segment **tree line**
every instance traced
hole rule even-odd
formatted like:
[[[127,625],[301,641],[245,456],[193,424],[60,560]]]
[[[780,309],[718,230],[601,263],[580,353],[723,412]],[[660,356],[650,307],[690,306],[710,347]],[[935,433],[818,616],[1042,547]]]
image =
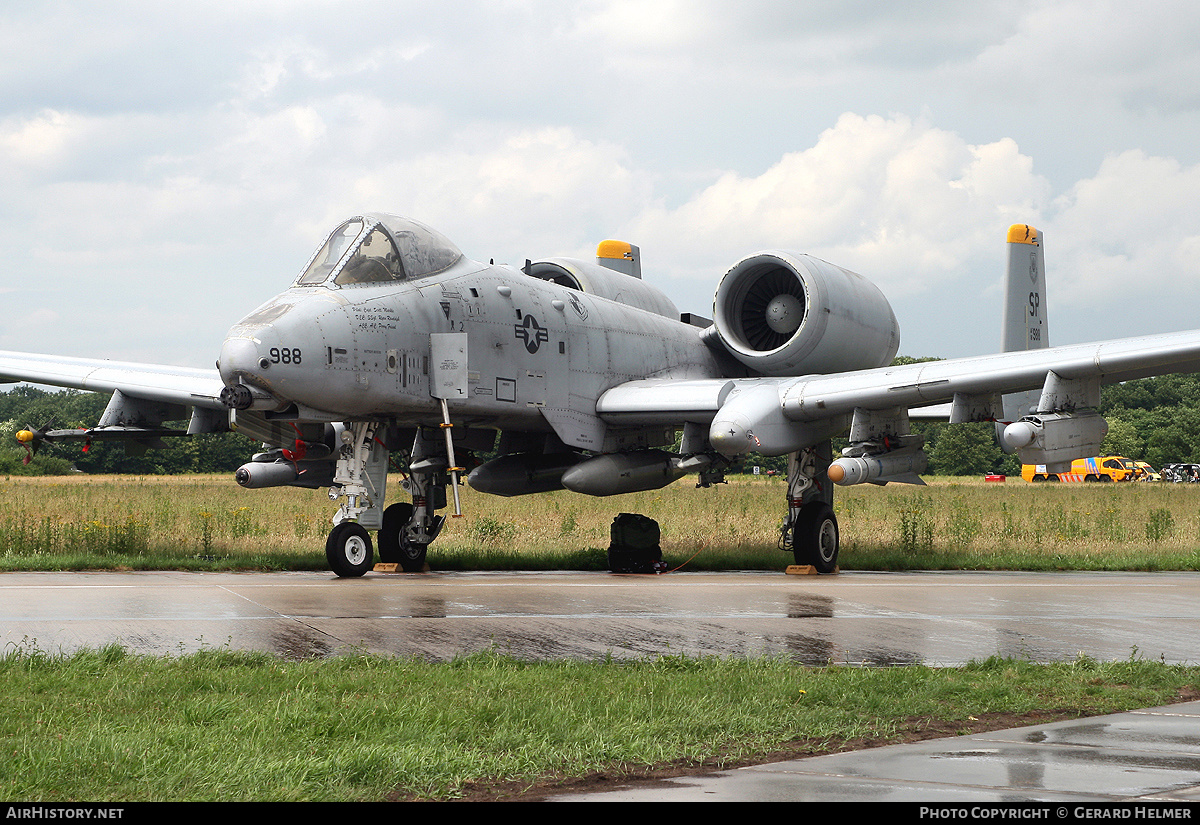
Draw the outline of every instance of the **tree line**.
[[[32,428],[68,429],[95,426],[108,402],[108,395],[71,390],[49,391],[20,384],[0,395],[0,472],[7,474],[59,474],[78,471],[96,474],[183,474],[233,471],[261,448],[259,444],[232,432],[167,439],[170,449],[150,449],[143,455],[128,455],[120,442],[94,442],[85,452],[81,441],[44,443],[29,466],[21,463],[27,452],[14,438],[19,429]],[[1102,388],[1100,413],[1108,420],[1109,431],[1101,449],[1102,454],[1145,460],[1157,469],[1168,463],[1200,463],[1200,375],[1176,374],[1135,380]],[[1020,475],[1019,460],[1000,451],[992,424],[953,424],[913,421],[912,431],[926,436],[925,449],[929,457],[928,474],[967,476],[994,473]],[[786,457],[749,456],[743,467],[786,472]],[[847,443],[844,439],[835,440],[835,453]]]
[[[178,474],[234,471],[259,451],[260,445],[243,436],[232,433],[204,434],[191,437],[165,439],[169,449],[149,449],[142,455],[129,455],[122,443],[97,441],[89,445],[77,440],[42,443],[29,465],[22,463],[28,452],[16,439],[16,433],[23,429],[71,429],[91,427],[97,424],[109,400],[109,395],[74,390],[48,391],[31,386],[19,385],[6,392],[0,392],[0,472],[9,475],[32,474],[64,474],[78,471],[93,474]],[[185,429],[187,421],[173,425]]]

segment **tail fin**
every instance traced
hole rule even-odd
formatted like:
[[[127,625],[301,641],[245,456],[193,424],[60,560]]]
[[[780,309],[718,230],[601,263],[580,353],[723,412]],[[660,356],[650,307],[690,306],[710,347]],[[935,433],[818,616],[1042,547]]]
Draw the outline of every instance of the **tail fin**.
[[[1005,282],[1005,295],[1003,313],[1001,350],[1005,352],[1038,349],[1049,347],[1047,317],[1043,235],[1036,228],[1023,224],[1010,226],[1008,233],[1008,264]],[[1005,422],[1012,422],[1031,412],[1035,412],[1041,390],[1003,395],[1003,418]]]
[[[634,278],[641,279],[640,247],[622,241],[610,240],[604,240],[597,247],[597,263],[602,266],[629,275]]]
[[[1031,226],[1019,224],[1011,226],[1008,232],[1008,264],[1006,276],[1001,352],[1046,348],[1049,344],[1046,320],[1043,234]]]

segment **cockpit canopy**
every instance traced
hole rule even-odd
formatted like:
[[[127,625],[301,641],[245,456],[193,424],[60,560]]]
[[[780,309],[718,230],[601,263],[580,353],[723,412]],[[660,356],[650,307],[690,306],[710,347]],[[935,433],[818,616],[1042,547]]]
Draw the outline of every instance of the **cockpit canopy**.
[[[447,239],[435,230],[411,219],[385,214],[369,214],[351,218],[335,229],[318,250],[296,282],[296,286],[314,286],[332,281],[333,285],[377,284],[421,278],[447,270],[462,257],[462,253]]]

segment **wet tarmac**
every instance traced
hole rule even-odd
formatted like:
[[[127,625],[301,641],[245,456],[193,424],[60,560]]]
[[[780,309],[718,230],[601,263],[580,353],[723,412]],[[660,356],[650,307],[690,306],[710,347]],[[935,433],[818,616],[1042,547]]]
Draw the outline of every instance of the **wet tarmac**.
[[[641,658],[660,654],[721,655],[782,654],[806,664],[922,664],[952,666],[998,654],[1042,661],[1070,660],[1083,653],[1105,661],[1136,656],[1176,663],[1200,663],[1200,573],[844,573],[834,576],[793,576],[770,572],[679,573],[656,576],[626,576],[603,573],[476,573],[370,574],[360,579],[341,580],[324,573],[219,573],[137,572],[129,573],[0,573],[0,644],[56,652],[117,642],[138,653],[179,654],[213,646],[261,650],[292,658],[324,657],[352,651],[442,659],[492,649],[525,659]]]
[[[444,659],[492,649],[525,659],[643,658],[658,655],[786,655],[806,664],[927,665],[953,666],[995,655],[1046,661],[1072,660],[1082,653],[1101,660],[1139,657],[1173,663],[1200,663],[1200,573],[846,573],[822,578],[775,573],[680,573],[657,576],[624,576],[601,573],[486,573],[370,574],[359,580],[340,580],[323,573],[14,573],[0,574],[0,646],[59,653],[116,642],[135,652],[172,655],[213,647],[262,650],[290,658],[326,657],[354,651]],[[1123,805],[1124,818],[1189,818],[1200,799],[1200,701],[1163,708],[765,765],[593,794],[557,797],[556,801],[871,801],[923,803],[921,818],[1005,818],[998,806],[1045,802],[1044,819],[1113,818],[1111,805]]]
[[[922,803],[913,813],[920,819],[1191,819],[1200,818],[1200,701],[1113,715],[782,762],[699,776],[684,777],[608,792],[556,797],[558,802],[720,802],[749,801]]]

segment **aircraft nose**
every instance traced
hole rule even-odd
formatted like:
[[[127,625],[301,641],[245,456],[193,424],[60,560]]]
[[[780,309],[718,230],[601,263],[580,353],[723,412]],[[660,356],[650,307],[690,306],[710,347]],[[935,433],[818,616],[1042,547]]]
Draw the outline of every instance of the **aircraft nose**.
[[[274,397],[271,386],[262,374],[270,367],[270,361],[262,354],[262,340],[230,335],[223,344],[219,363],[219,371],[225,386],[221,393],[220,400],[226,407],[236,410],[278,407],[280,402]]]
[[[219,362],[219,369],[222,380],[228,387],[241,383],[244,378],[256,375],[262,368],[262,360],[257,343],[252,339],[241,337],[227,337],[222,346]]]

